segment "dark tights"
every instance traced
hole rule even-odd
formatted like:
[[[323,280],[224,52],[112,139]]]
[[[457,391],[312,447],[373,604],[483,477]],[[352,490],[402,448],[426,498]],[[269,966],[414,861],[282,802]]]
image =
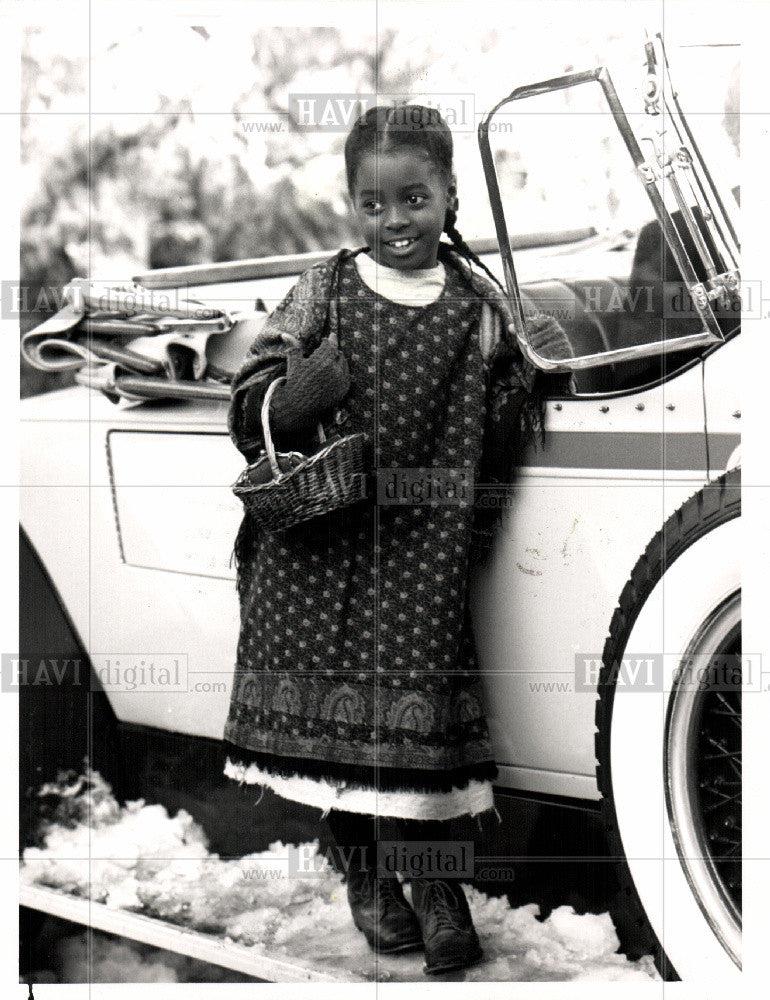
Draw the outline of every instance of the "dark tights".
[[[374,815],[331,810],[326,818],[339,852],[334,852],[343,870],[348,870],[349,865],[362,860],[368,867],[376,864],[377,840],[391,839],[381,831],[383,821]],[[424,841],[432,843],[439,841],[448,841],[453,839],[450,821],[398,819],[396,823],[400,840],[408,841]]]

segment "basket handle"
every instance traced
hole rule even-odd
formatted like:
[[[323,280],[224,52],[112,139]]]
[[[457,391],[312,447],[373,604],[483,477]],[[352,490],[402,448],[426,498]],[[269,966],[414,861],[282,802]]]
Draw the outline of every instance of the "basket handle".
[[[269,406],[273,393],[279,385],[286,381],[286,376],[280,376],[271,383],[264,396],[261,409],[261,418],[264,440],[269,461],[274,479],[278,479],[282,473],[277,461],[275,449],[269,426]],[[326,436],[322,424],[318,421],[318,432],[321,443],[326,442]]]

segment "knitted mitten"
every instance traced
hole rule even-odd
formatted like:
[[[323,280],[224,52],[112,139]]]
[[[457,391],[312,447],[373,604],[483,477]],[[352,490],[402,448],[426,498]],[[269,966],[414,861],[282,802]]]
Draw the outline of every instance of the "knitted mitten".
[[[322,415],[326,413],[342,400],[350,387],[350,375],[346,358],[328,339],[324,339],[316,350],[304,359],[301,347],[291,349],[287,354],[286,381],[277,387],[271,399],[270,410],[270,429],[279,433],[292,433],[313,427]],[[264,392],[249,392],[244,403],[244,427],[261,428],[260,412]]]
[[[555,319],[542,312],[526,319],[527,328],[532,345],[539,354],[551,360],[562,360],[574,357],[574,353],[563,329]],[[556,395],[575,391],[572,372],[560,373],[539,373],[538,382],[547,386],[546,392]]]
[[[571,358],[573,354],[564,330],[554,318],[543,313],[539,313],[525,319],[528,332],[532,343],[536,350],[545,357],[555,360]]]

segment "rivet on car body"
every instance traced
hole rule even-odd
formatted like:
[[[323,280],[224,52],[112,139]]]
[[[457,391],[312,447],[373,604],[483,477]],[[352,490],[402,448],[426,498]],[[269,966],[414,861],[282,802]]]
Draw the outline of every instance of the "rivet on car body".
[[[645,404],[640,402],[636,404],[636,409],[639,411],[643,411],[645,408]]]
[[[733,412],[732,416],[737,419],[740,419],[741,415],[741,410],[737,410]]]
[[[562,411],[562,404],[558,402],[554,404],[554,409],[558,411]]]
[[[600,408],[600,412],[605,413],[609,411],[609,406],[603,404]]]
[[[671,403],[667,403],[669,404],[666,404],[666,409],[672,412],[675,408],[675,404]]]

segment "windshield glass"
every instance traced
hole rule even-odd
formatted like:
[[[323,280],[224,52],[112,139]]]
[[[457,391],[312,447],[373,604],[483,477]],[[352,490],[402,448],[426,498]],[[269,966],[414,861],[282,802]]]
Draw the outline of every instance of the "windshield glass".
[[[694,305],[676,257],[665,240],[644,183],[636,168],[599,81],[577,75],[568,86],[551,85],[545,92],[521,97],[504,105],[490,121],[489,140],[508,234],[530,229],[535,218],[552,227],[557,218],[572,226],[586,221],[597,234],[581,243],[534,254],[513,253],[524,308],[548,312],[565,327],[577,357],[648,345],[717,329],[708,307],[703,317]],[[651,190],[660,191],[686,258],[700,283],[733,267],[706,220],[711,218],[691,166],[670,174],[665,165],[680,148],[680,137],[663,105],[652,105],[653,114],[645,113],[645,93],[652,93],[644,71],[634,79],[625,66],[616,82],[617,92],[642,153],[660,179]],[[700,97],[687,121],[725,202],[732,201],[738,150],[737,119],[738,71],[733,50],[731,62],[722,58],[722,79],[705,90],[678,88],[684,108],[688,97]],[[666,375],[697,355],[699,348],[665,356],[660,349],[650,357],[621,362],[579,376],[581,391],[612,391],[643,384]],[[722,335],[738,327],[739,311],[712,303]],[[690,75],[710,49],[688,49]],[[674,88],[679,86],[673,58],[669,55]]]
[[[644,225],[655,220],[654,211],[598,83],[591,82],[513,102],[499,111],[490,124],[490,140],[509,234],[591,226],[604,238],[592,242],[615,256],[611,269],[620,275],[629,273],[638,234]],[[725,200],[737,189],[739,138],[739,76],[738,49],[729,46],[697,47],[676,48],[669,56],[674,83],[689,125]],[[646,158],[655,160],[652,138],[664,155],[678,144],[670,126],[663,131],[665,118],[644,113],[644,87],[646,72],[641,60],[632,73],[627,66],[609,67],[613,82]],[[552,268],[551,254],[517,254],[515,260],[520,280],[540,278]],[[672,214],[679,207],[669,186],[664,186],[665,203]],[[593,254],[580,254],[580,266],[590,267]]]

